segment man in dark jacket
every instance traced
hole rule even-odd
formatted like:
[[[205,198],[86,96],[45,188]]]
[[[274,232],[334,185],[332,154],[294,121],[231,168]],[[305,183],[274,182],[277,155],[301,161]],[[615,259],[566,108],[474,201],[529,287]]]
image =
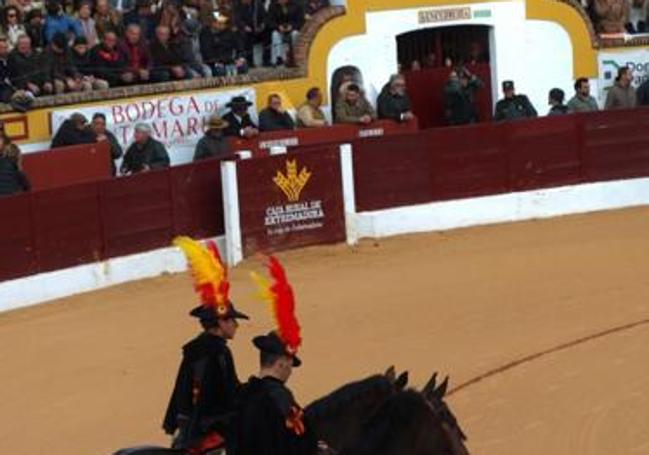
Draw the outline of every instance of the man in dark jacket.
[[[73,113],[71,117],[63,122],[54,136],[51,144],[51,148],[55,148],[76,145],[96,143],[96,134],[88,127],[86,117],[80,113]]]
[[[137,24],[131,24],[126,28],[125,37],[118,45],[118,51],[121,57],[126,63],[127,68],[124,72],[124,78],[127,83],[144,83],[149,81],[150,77],[151,56],[148,48],[143,39],[140,26]]]
[[[16,162],[10,158],[0,153],[0,197],[28,191],[32,188],[27,177],[19,168]]]
[[[96,136],[96,141],[99,142],[107,141],[110,147],[110,152],[112,175],[115,176],[116,172],[115,160],[121,158],[123,154],[122,148],[113,133],[106,128],[106,116],[101,113],[95,113],[92,118],[92,129]]]
[[[88,46],[88,42],[86,38],[82,36],[75,39],[71,52],[72,63],[81,76],[81,82],[82,90],[89,90],[93,89],[98,90],[105,90],[109,88],[108,82],[102,79],[95,77],[91,57]]]
[[[66,91],[80,91],[82,88],[81,80],[82,76],[75,67],[69,50],[66,36],[61,32],[57,32],[52,38],[46,52],[46,57],[48,61],[47,65],[50,71],[50,78],[54,85],[55,93],[60,94]]]
[[[272,46],[271,51],[271,63],[274,65],[283,65],[287,60],[287,58],[284,47],[288,43],[292,52],[295,48],[300,30],[304,24],[305,17],[304,8],[295,0],[277,0],[272,2],[269,8],[267,22],[271,37]]]
[[[262,132],[267,131],[290,130],[295,129],[295,123],[290,114],[283,109],[281,97],[276,94],[271,94],[268,99],[268,106],[259,113],[259,130]]]
[[[94,68],[94,72],[95,76],[103,80],[107,81],[111,88],[126,82],[125,71],[126,67],[126,63],[120,54],[117,49],[117,37],[115,33],[111,31],[107,31],[104,35],[103,41],[92,49],[91,56],[91,61]]]
[[[494,120],[498,121],[507,120],[513,120],[525,118],[537,118],[537,112],[526,95],[516,95],[513,81],[504,81],[502,86],[505,98],[497,102],[495,111]]]
[[[151,43],[150,49],[152,64],[152,70],[151,79],[155,82],[162,82],[172,80],[180,80],[185,78],[188,74],[183,64],[184,59],[175,43],[170,42],[170,27],[161,25],[156,28],[155,38]]]
[[[548,116],[564,115],[568,113],[569,109],[564,103],[565,94],[562,89],[556,88],[552,88],[549,93],[549,104],[551,108],[548,114]]]
[[[38,8],[33,8],[27,13],[25,21],[25,27],[27,35],[30,36],[32,48],[38,51],[44,49],[45,45],[43,27],[43,22],[42,11]]]
[[[6,38],[0,36],[0,102],[7,103],[9,102],[15,90],[12,83],[11,83],[8,63],[9,49],[9,44]]]
[[[41,94],[49,94],[53,93],[53,86],[51,81],[48,77],[48,69],[42,56],[31,48],[31,39],[27,36],[21,36],[17,42],[16,48],[9,54],[8,61],[8,66],[13,85],[18,89],[27,90],[37,96]]]
[[[259,134],[258,128],[248,113],[248,108],[253,104],[247,100],[242,96],[236,96],[225,106],[232,110],[222,117],[228,123],[228,127],[224,131],[224,136],[230,136],[251,138]]]
[[[166,168],[170,166],[170,158],[164,145],[151,137],[152,129],[147,123],[139,123],[135,125],[134,142],[128,148],[125,154],[120,170],[121,174],[128,175],[153,170]]]
[[[200,34],[200,48],[204,63],[210,66],[213,76],[218,77],[229,75],[243,74],[247,72],[248,68],[244,53],[243,45],[239,35],[232,31],[229,25],[227,17],[218,14],[211,17],[209,27],[204,27]]]
[[[481,80],[464,68],[462,68],[456,71],[452,71],[450,75],[444,90],[444,94],[446,113],[447,119],[450,125],[459,125],[475,123],[478,121],[478,115],[477,108],[475,104],[475,94],[483,85]]]
[[[414,116],[411,110],[411,103],[409,97],[406,92],[406,83],[404,77],[400,75],[393,75],[387,85],[383,89],[377,100],[377,114],[379,119],[388,119],[400,122],[412,120]]]
[[[264,65],[270,65],[270,54],[269,49],[270,41],[266,26],[266,16],[267,12],[263,0],[239,0],[234,9],[234,20],[236,27],[242,38],[244,49],[244,56],[251,65],[253,61],[253,48],[258,43],[262,43],[264,47],[263,56]]]
[[[196,146],[193,160],[196,161],[211,158],[226,158],[232,156],[229,143],[227,139],[223,134],[223,130],[228,127],[228,123],[214,114],[208,119],[207,128],[205,134],[198,142]]]

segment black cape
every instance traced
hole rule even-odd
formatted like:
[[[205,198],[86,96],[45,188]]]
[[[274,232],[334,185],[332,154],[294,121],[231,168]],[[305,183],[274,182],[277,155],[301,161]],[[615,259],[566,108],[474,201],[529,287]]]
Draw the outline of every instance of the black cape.
[[[296,403],[290,390],[278,380],[271,378],[260,378],[253,377],[240,390],[235,428],[236,436],[228,448],[228,452],[237,455],[312,455],[317,453],[317,439],[310,429],[308,422],[304,422],[303,433],[295,430],[295,416],[301,413],[301,408]]]
[[[235,407],[237,391],[240,385],[236,372],[231,352],[223,338],[204,332],[183,347],[183,357],[163,425],[164,430],[169,434],[173,434],[178,428],[182,431],[177,444],[182,447],[191,447],[212,431],[216,431],[228,440],[232,418]]]

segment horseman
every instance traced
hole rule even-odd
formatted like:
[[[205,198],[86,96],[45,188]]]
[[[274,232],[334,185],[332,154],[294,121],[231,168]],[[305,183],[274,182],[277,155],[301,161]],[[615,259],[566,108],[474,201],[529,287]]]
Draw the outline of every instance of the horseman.
[[[251,378],[241,389],[237,408],[236,435],[232,452],[237,455],[311,455],[317,453],[318,443],[308,424],[304,419],[304,413],[286,384],[294,368],[300,367],[301,362],[297,355],[301,342],[299,325],[294,312],[294,301],[293,292],[282,267],[276,259],[271,257],[269,263],[269,271],[273,281],[269,282],[255,275],[255,278],[262,290],[262,295],[271,305],[278,328],[266,335],[254,337],[253,344],[260,352],[260,367],[259,376]]]
[[[231,352],[226,343],[236,335],[239,319],[249,319],[246,315],[236,310],[229,298],[229,287],[226,268],[222,262],[216,245],[209,241],[206,246],[186,237],[181,237],[173,241],[186,255],[194,280],[195,288],[201,298],[201,304],[190,312],[191,316],[197,318],[204,331],[183,347],[183,357],[163,425],[165,432],[174,436],[173,447],[187,450],[187,455],[196,455],[224,447],[229,433],[235,405],[236,394],[240,386]]]

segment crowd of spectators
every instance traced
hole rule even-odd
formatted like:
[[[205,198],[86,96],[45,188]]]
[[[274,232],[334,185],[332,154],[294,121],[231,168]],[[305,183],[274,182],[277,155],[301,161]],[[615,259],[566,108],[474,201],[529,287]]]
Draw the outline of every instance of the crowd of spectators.
[[[0,15],[0,101],[22,106],[40,95],[105,89],[109,87],[214,76],[218,77],[243,74],[256,65],[270,66],[291,65],[293,52],[300,30],[306,21],[320,9],[329,5],[329,0],[46,0],[46,4],[33,0],[8,0]]]

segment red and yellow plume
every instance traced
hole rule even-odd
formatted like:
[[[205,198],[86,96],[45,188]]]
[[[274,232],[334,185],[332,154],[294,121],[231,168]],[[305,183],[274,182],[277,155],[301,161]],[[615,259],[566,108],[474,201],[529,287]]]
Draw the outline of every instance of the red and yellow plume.
[[[285,271],[281,264],[275,257],[270,256],[267,266],[272,282],[269,280],[253,272],[252,277],[258,284],[261,298],[268,302],[277,325],[277,333],[286,346],[288,352],[294,355],[296,354],[301,344],[301,329],[295,314],[295,302],[293,290],[287,279]]]
[[[181,249],[185,255],[194,281],[194,288],[199,295],[203,305],[207,307],[213,307],[219,316],[226,314],[229,308],[229,283],[227,279],[227,269],[221,259],[217,245],[212,241],[207,241],[205,245],[188,237],[178,237],[174,239],[173,244]]]

